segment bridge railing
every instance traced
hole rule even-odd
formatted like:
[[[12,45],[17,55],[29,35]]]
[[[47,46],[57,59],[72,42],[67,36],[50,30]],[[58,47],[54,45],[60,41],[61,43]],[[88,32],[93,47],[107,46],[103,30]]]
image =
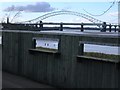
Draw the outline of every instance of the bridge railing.
[[[62,23],[64,22],[58,23],[48,22],[44,22],[40,21],[39,23],[29,23],[31,24],[27,23],[3,23],[2,25],[4,30],[5,29],[10,29],[8,30],[13,29],[21,29],[26,30],[24,29],[31,30],[41,30],[39,31],[44,30],[44,29],[46,30],[50,30],[50,28],[53,29],[51,28],[55,28],[61,31],[63,31],[63,29],[78,29],[82,32],[86,30],[99,30],[101,32],[105,32],[107,31],[112,32],[110,31],[118,32],[116,31],[120,32],[120,25],[106,24],[106,22],[100,23]],[[46,27],[47,25],[47,29],[44,28],[46,28],[45,25]],[[56,24],[57,26],[57,27],[55,26]],[[75,27],[70,27],[73,26]],[[66,26],[68,27],[65,27]]]
[[[81,26],[80,29],[82,31],[86,30],[84,29],[89,29],[87,28],[85,28],[85,26],[89,26],[89,28],[90,29],[91,28],[92,29],[90,26],[96,26],[99,28],[94,28],[94,29],[98,29],[102,32],[106,32],[108,30],[110,32],[111,32],[113,28],[115,32],[118,31],[120,32],[120,26],[118,25],[106,24],[106,22],[100,23],[61,23],[63,22],[59,23],[43,23],[41,22],[40,24],[43,28],[43,25],[60,25],[60,31],[63,31],[64,27],[64,25],[80,25]],[[117,28],[118,28],[118,29],[117,30]]]

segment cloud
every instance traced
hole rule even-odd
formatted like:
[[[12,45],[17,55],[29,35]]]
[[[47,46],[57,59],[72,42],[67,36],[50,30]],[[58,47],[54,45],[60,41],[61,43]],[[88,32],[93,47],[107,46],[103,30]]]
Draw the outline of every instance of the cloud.
[[[37,1],[41,2],[40,1],[53,2],[113,2],[115,0],[0,0],[0,2],[39,2]],[[116,0],[116,2],[118,1],[120,0]]]
[[[49,12],[55,10],[55,8],[51,7],[51,5],[49,3],[45,2],[38,2],[34,5],[20,6],[16,6],[12,5],[12,6],[5,9],[4,11],[8,11],[6,12],[13,11],[19,11],[32,12]]]

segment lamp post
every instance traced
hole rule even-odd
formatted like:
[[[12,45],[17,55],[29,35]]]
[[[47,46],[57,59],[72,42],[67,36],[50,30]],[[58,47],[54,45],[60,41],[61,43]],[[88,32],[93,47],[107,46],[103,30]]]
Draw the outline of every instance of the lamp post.
[[[120,32],[120,1],[118,1],[118,22],[119,28],[118,32]]]

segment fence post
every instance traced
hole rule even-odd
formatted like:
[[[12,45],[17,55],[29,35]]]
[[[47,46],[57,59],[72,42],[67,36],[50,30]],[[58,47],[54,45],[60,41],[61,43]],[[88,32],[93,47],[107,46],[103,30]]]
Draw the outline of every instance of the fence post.
[[[38,28],[38,26],[39,25],[35,24],[35,27]]]
[[[63,23],[60,23],[60,31],[63,31]]]
[[[81,32],[85,31],[84,30],[83,23],[81,23]]]
[[[103,22],[102,28],[101,32],[106,32],[106,22]]]
[[[120,26],[119,24],[118,32],[120,32]]]
[[[43,28],[43,24],[41,20],[40,22],[40,30],[44,29]]]
[[[111,23],[109,26],[109,32],[111,32]]]
[[[7,25],[9,22],[9,17],[7,17]]]

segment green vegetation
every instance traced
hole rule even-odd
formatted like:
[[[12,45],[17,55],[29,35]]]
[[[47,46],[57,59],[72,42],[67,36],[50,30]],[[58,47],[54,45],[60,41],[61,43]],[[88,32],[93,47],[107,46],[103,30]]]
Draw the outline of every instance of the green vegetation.
[[[59,51],[56,49],[48,48],[40,47],[36,47],[36,49],[43,51]]]
[[[108,54],[101,53],[91,52],[85,52],[84,55],[87,56],[99,58],[108,59],[115,60],[119,60],[120,56],[120,55],[116,55]]]

